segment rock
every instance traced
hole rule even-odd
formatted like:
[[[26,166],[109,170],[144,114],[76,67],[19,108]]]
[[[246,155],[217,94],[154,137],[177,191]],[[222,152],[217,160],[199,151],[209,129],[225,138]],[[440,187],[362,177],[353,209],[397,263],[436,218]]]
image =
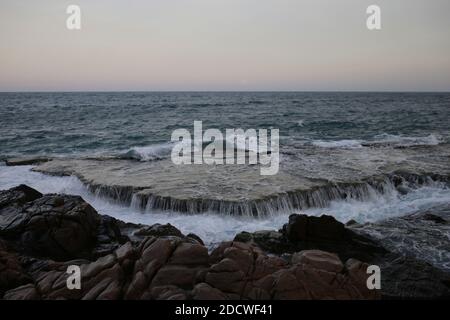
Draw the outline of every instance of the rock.
[[[122,235],[117,220],[107,216],[101,216],[79,196],[57,195],[43,195],[31,188],[21,184],[21,186],[5,191],[0,192],[0,236],[11,242],[16,249],[35,256],[44,257],[60,260],[79,258],[94,258],[108,254],[112,252],[129,239]]]
[[[304,250],[317,249],[336,253],[343,260],[354,258],[365,261],[369,261],[379,254],[387,252],[382,246],[366,236],[360,235],[351,229],[346,227],[331,216],[312,217],[304,215],[294,214],[289,217],[289,223],[285,224],[279,232],[273,231],[260,231],[252,233],[244,232],[237,235],[234,240],[252,244],[255,244],[262,249],[268,252],[280,255],[298,252]]]
[[[100,215],[79,197],[60,195],[41,195],[24,186],[0,193],[3,205],[0,209],[0,295],[7,299],[167,299],[171,300],[202,299],[380,299],[380,291],[367,289],[367,262],[381,265],[383,297],[448,297],[448,275],[438,273],[431,266],[410,258],[402,260],[396,255],[380,251],[378,246],[362,235],[338,222],[331,217],[309,217],[302,215],[291,216],[290,221],[281,231],[263,231],[237,234],[235,241],[222,242],[209,254],[201,239],[194,235],[185,236],[171,224],[147,226],[127,224],[110,217]],[[69,290],[66,285],[68,265],[76,265],[81,267],[81,290]],[[138,230],[137,236],[130,239],[122,234],[123,230]],[[365,255],[369,260],[359,259]]]
[[[41,193],[25,185],[20,185],[16,187],[5,191],[0,192],[0,209],[8,206],[17,205],[22,205],[28,202],[33,201],[37,199],[42,197]],[[1,219],[0,222],[1,224]]]
[[[147,227],[142,228],[134,233],[137,236],[156,236],[158,237],[167,236],[184,237],[184,235],[176,228],[170,224],[160,225],[162,224],[154,224],[154,225]]]
[[[160,300],[186,300],[187,298],[186,292],[178,287],[173,285],[163,285],[165,286],[156,287],[152,289],[150,294],[153,299]]]
[[[358,223],[358,222],[352,219],[348,221],[345,225],[346,226],[350,226],[359,224]]]
[[[429,213],[426,214],[422,216],[423,220],[430,221],[431,221],[438,224],[445,224],[449,223],[443,218],[437,215]]]
[[[201,270],[200,268],[175,265],[165,265],[157,271],[156,275],[154,276],[150,286],[151,288],[166,285],[173,285],[182,288],[188,289],[192,289],[195,284],[197,275]]]
[[[0,240],[0,297],[7,291],[11,289],[15,288],[32,281],[31,277],[27,273],[23,268],[20,262],[20,257],[15,253],[8,250],[7,246],[4,242]]]
[[[192,295],[194,300],[224,300],[226,299],[226,295],[219,290],[205,283],[200,283],[196,285],[192,291]]]
[[[240,242],[257,244],[260,248],[269,252],[281,252],[285,249],[286,245],[287,245],[282,233],[276,231],[270,230],[262,230],[264,231],[259,231],[252,233],[246,232],[242,232],[236,235],[233,241],[237,241]]]
[[[381,279],[381,285],[383,296],[388,299],[450,299],[450,274],[437,269],[428,263],[415,259],[411,257],[401,256],[394,254],[389,254],[376,263],[380,268],[382,272]]]
[[[343,264],[337,255],[330,253],[318,250],[306,250],[294,254],[292,257],[292,264],[303,264],[311,266],[315,268],[320,269],[331,272],[340,273],[344,268]]]
[[[190,233],[185,237],[193,239],[198,243],[202,245],[204,245],[204,243],[202,239],[198,236],[196,234]]]
[[[27,157],[29,158],[24,157],[22,158],[11,158],[6,160],[5,163],[8,166],[15,166],[32,165],[44,162],[47,162],[51,160],[49,158],[37,157]]]
[[[340,241],[344,238],[345,232],[345,226],[341,223],[337,221],[334,217],[325,215],[318,217],[294,214],[289,217],[289,222],[283,226],[282,232],[290,242],[314,240],[336,240]]]
[[[208,265],[209,256],[206,247],[200,245],[188,243],[180,243],[177,247],[173,253],[168,263],[171,264],[186,265],[184,266],[195,265]]]
[[[32,284],[27,284],[8,291],[4,295],[3,299],[8,300],[36,300],[40,298],[40,297],[34,285]]]

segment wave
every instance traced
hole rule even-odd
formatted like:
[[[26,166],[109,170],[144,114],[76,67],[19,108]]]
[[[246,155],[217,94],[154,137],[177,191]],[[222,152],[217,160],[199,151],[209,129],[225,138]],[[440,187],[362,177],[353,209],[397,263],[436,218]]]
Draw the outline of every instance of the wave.
[[[423,146],[434,146],[439,144],[443,142],[441,138],[431,134],[427,136],[419,137],[413,137],[383,133],[374,137],[373,139],[369,140],[344,139],[342,140],[332,140],[328,141],[322,140],[313,140],[311,143],[312,145],[323,148],[343,148],[350,149],[354,148],[371,147],[378,147],[387,146],[400,148],[404,147]]]
[[[431,134],[427,136],[419,137],[413,137],[383,133],[374,137],[374,141],[369,141],[363,145],[371,146],[375,146],[379,145],[383,146],[406,147],[416,146],[437,145],[443,142],[441,138],[436,137],[435,135]]]
[[[147,146],[139,147],[133,147],[119,155],[119,158],[126,159],[132,159],[142,161],[148,161],[159,160],[167,158],[171,153],[173,147],[173,143],[163,143],[157,144]]]
[[[118,158],[123,159],[129,159],[143,161],[150,161],[166,159],[170,156],[173,148],[177,142],[165,142],[167,143],[162,143],[139,147],[133,147],[123,152],[119,153]],[[234,149],[234,152],[239,151],[243,151],[258,154],[258,140],[253,138],[249,144],[249,139],[246,139],[245,135],[236,135],[237,139],[231,139],[225,136],[224,140],[210,141],[204,141],[201,145],[191,140],[182,140],[186,150],[192,146],[192,151],[197,151],[202,150],[213,142],[218,147],[223,147],[225,151],[230,148]],[[270,143],[270,138],[267,142]]]
[[[330,141],[316,140],[312,142],[312,145],[319,147],[326,148],[362,148],[362,142],[361,140],[357,140],[343,139],[345,140]]]

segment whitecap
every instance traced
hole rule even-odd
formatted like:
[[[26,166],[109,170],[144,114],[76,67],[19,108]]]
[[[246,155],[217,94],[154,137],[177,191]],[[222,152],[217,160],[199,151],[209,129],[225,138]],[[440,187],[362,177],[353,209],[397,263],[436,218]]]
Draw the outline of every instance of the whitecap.
[[[318,147],[327,148],[361,148],[362,146],[361,142],[363,141],[359,140],[343,139],[345,140],[330,141],[318,140],[314,140],[311,144]]]

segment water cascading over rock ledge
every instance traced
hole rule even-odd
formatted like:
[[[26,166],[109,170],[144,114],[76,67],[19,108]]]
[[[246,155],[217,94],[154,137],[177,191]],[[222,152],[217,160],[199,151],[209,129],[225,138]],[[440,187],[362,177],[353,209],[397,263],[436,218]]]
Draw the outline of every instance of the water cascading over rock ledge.
[[[323,151],[314,151],[314,161],[305,161],[310,154],[303,155],[302,161],[284,161],[278,174],[274,176],[260,176],[258,166],[239,165],[196,166],[192,165],[176,166],[169,159],[150,162],[109,158],[99,159],[56,159],[37,165],[33,170],[52,175],[72,175],[77,177],[96,195],[113,199],[146,211],[160,210],[191,214],[206,213],[259,217],[309,208],[323,208],[335,200],[351,199],[365,201],[381,195],[397,192],[402,194],[421,186],[436,184],[450,185],[450,168],[446,159],[450,156],[447,148],[437,146],[427,149],[427,156],[423,158],[423,150],[419,148],[401,149],[388,149],[389,157],[383,162],[379,161],[380,148],[363,150],[335,150],[322,154]],[[353,158],[355,168],[350,169],[346,167],[347,157]],[[324,157],[323,163],[333,163],[332,168],[328,164],[315,166],[318,157]]]
[[[382,297],[427,298],[449,297],[448,275],[422,262],[392,253],[375,241],[355,232],[330,217],[310,217],[294,214],[280,232],[268,237],[272,243],[279,242],[276,250],[266,246],[253,235],[221,243],[210,254],[197,235],[186,236],[170,225],[147,226],[127,223],[99,214],[80,197],[63,195],[43,195],[25,185],[0,192],[0,296],[4,299],[377,299]],[[366,284],[368,263],[376,262],[382,266],[382,291],[368,290]],[[75,264],[81,267],[82,290],[70,290],[66,287],[67,267]],[[353,258],[356,256],[366,258],[362,262]],[[277,250],[278,254],[267,254]]]

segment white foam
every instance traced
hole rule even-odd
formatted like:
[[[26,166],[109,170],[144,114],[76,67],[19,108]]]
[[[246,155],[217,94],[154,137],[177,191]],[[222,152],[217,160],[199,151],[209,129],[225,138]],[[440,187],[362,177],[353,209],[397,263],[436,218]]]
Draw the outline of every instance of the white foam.
[[[348,149],[361,148],[366,145],[374,145],[402,147],[406,147],[426,145],[437,145],[441,143],[442,139],[432,134],[427,136],[419,137],[413,137],[397,135],[388,134],[384,133],[376,136],[370,140],[360,140],[348,139],[327,141],[321,140],[315,140],[311,142],[312,145],[323,148],[343,148]]]
[[[361,145],[362,141],[361,140],[357,140],[345,139],[344,140],[330,141],[316,140],[311,143],[315,146],[316,146],[324,148],[360,148],[363,146]]]
[[[430,145],[437,145],[441,143],[441,139],[432,134],[422,137],[413,137],[383,133],[379,135],[375,136],[374,141],[371,141],[371,143],[380,144],[387,144],[397,146],[407,147],[411,146]]]
[[[60,177],[50,176],[31,171],[32,166],[9,167],[0,165],[0,189],[8,189],[21,184],[26,184],[44,193],[60,193],[80,195],[102,214],[106,214],[126,222],[142,223],[150,225],[156,223],[169,223],[180,229],[185,234],[194,233],[201,237],[209,246],[224,240],[232,240],[236,234],[242,231],[277,230],[288,221],[288,216],[293,212],[280,212],[264,218],[249,218],[211,214],[185,215],[172,212],[153,212],[143,213],[141,210],[106,199],[94,196],[76,177]],[[394,188],[386,194],[382,195],[374,191],[371,195],[369,200],[364,202],[350,199],[346,200],[334,201],[326,208],[314,208],[303,211],[310,215],[330,214],[343,223],[353,219],[359,222],[372,222],[387,218],[405,215],[420,210],[424,210],[437,205],[450,202],[450,190],[439,183],[436,183],[413,190],[405,195],[401,195]]]
[[[123,156],[132,158],[143,161],[148,161],[162,159],[170,155],[173,145],[172,143],[163,143],[157,144],[147,146],[137,147],[133,147],[123,153]]]

